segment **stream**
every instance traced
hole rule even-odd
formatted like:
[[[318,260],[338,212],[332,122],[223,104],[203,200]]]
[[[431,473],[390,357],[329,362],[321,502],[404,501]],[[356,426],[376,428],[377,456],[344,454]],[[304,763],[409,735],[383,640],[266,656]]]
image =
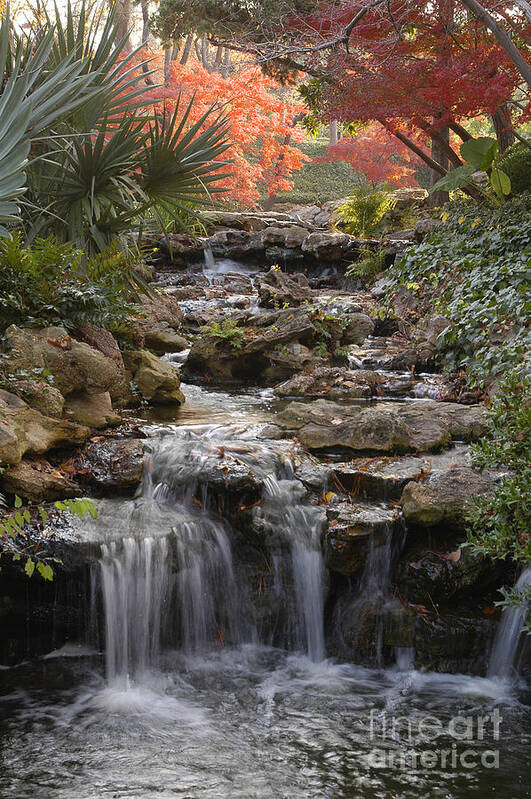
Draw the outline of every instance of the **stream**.
[[[268,388],[225,391],[182,384],[188,402],[176,412],[150,411],[145,426],[149,445],[142,485],[135,498],[99,499],[99,520],[82,523],[82,535],[94,545],[86,643],[71,643],[36,660],[0,670],[0,799],[171,799],[318,799],[463,799],[467,797],[513,799],[530,796],[531,772],[526,766],[531,741],[529,704],[524,684],[500,654],[509,646],[498,638],[498,661],[489,678],[415,670],[413,653],[407,646],[395,649],[395,665],[385,665],[377,655],[371,667],[346,663],[329,656],[325,625],[328,582],[320,543],[325,520],[322,507],[310,502],[295,469],[296,457],[292,442],[267,439],[263,426],[283,404]],[[390,536],[371,550],[360,581],[358,614],[393,602],[386,589],[392,555]],[[261,564],[241,557],[254,533],[264,542]],[[503,629],[513,644],[521,620],[511,617]],[[260,500],[231,505],[232,488]],[[236,532],[230,519],[238,511],[250,522]],[[227,452],[235,463],[229,474],[222,464]]]

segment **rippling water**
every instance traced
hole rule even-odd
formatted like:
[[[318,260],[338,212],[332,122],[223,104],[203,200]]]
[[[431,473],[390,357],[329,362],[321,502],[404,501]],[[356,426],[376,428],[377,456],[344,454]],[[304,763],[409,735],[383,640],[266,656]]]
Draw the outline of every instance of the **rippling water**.
[[[236,649],[217,649],[209,655],[188,658],[179,652],[166,652],[162,669],[125,688],[106,685],[98,658],[57,656],[2,672],[0,788],[1,799],[101,799],[105,797],[136,799],[219,799],[312,799],[317,796],[338,799],[459,799],[489,796],[510,799],[529,796],[530,771],[525,767],[529,749],[529,711],[504,682],[458,675],[425,674],[395,669],[378,671],[326,661],[319,664],[281,651],[248,646]],[[493,740],[493,723],[484,723],[484,740],[460,741],[448,732],[448,722],[456,715],[472,718],[477,739],[477,718],[497,710],[501,716],[499,740]],[[411,749],[434,752],[435,765],[429,768],[401,767],[400,758]],[[435,740],[418,740],[418,724],[428,716],[432,719],[424,731],[431,735],[436,718],[442,734]],[[480,759],[489,750],[499,751],[499,769],[481,766]],[[453,769],[450,753],[446,768],[440,768],[441,751],[455,752],[457,767]],[[464,767],[458,758],[468,749],[465,759],[473,767]],[[408,722],[398,720],[392,738],[392,720],[407,717]],[[393,755],[400,760],[394,767],[389,764]],[[465,730],[462,720],[453,733]],[[76,654],[72,646],[63,655]],[[385,720],[389,734],[382,735]]]

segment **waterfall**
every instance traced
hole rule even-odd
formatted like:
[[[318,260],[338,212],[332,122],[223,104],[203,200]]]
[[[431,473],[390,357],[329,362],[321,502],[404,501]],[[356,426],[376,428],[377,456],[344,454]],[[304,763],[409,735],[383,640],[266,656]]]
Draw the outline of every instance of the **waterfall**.
[[[256,643],[260,638],[246,584],[235,577],[232,541],[236,533],[221,513],[220,495],[230,495],[229,463],[233,466],[237,486],[255,486],[263,495],[251,513],[252,523],[259,526],[271,551],[269,558],[274,564],[274,587],[288,610],[277,640],[296,651],[305,651],[314,662],[325,658],[324,619],[325,578],[320,539],[325,520],[323,510],[306,502],[306,488],[294,476],[290,461],[269,442],[234,439],[232,429],[210,426],[199,429],[183,427],[151,441],[151,454],[145,464],[141,498],[116,506],[115,516],[107,514],[106,530],[111,539],[101,545],[100,580],[104,611],[108,681],[126,685],[156,667],[162,643],[194,654],[222,644]],[[105,512],[98,520],[101,530]]]
[[[110,683],[121,682],[125,685],[131,677],[137,677],[149,670],[158,654],[162,621],[162,606],[167,596],[168,576],[168,541],[166,537],[136,539],[129,537],[119,542],[102,545],[100,562],[102,589],[106,621],[106,658],[107,678]]]
[[[264,483],[263,502],[256,514],[271,531],[276,530],[289,546],[295,594],[295,601],[291,621],[293,644],[295,648],[305,650],[312,661],[319,662],[325,658],[324,624],[324,590],[325,586],[324,563],[321,548],[321,535],[323,528],[323,517],[318,508],[302,504],[301,500],[305,490],[299,481],[292,479],[278,479],[269,474]],[[285,596],[289,596],[289,586],[281,584],[278,588]],[[277,582],[280,573],[277,569]]]
[[[510,678],[514,668],[523,626],[528,605],[526,600],[522,604],[505,608],[497,632],[489,662],[488,677]],[[522,591],[531,584],[531,567],[527,567],[520,576],[516,584],[516,590]]]
[[[203,248],[204,256],[204,263],[207,270],[214,271],[216,266],[215,258],[212,251],[211,247],[209,243],[205,243]]]

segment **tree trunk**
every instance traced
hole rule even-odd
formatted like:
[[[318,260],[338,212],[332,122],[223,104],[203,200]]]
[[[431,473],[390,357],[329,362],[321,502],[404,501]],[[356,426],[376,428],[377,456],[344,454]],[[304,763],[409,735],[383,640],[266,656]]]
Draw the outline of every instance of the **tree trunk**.
[[[150,33],[149,26],[149,15],[148,0],[142,0],[141,5],[143,25],[142,32],[142,43],[145,44],[148,42]]]
[[[231,70],[231,54],[229,49],[225,47],[223,61],[221,68],[221,73],[224,78],[228,78]]]
[[[337,120],[331,120],[329,127],[329,146],[337,145],[338,141],[338,125]]]
[[[432,159],[443,167],[445,174],[449,169],[449,156],[448,152],[449,144],[449,128],[445,126],[437,129],[437,134],[432,137],[431,152]],[[429,205],[433,207],[442,205],[449,201],[449,193],[444,191],[438,190],[430,194],[429,201]],[[433,186],[440,179],[440,173],[432,169],[430,180],[430,185]]]
[[[510,114],[506,104],[499,106],[492,118],[499,147],[499,152],[503,152],[515,142],[515,137],[513,132]]]
[[[223,54],[224,49],[222,45],[217,45],[216,53],[213,65],[213,71],[221,71],[222,62]]]
[[[193,34],[190,34],[187,38],[184,47],[183,52],[180,59],[180,64],[184,66],[187,62],[189,58],[192,47],[193,46],[194,38]]]
[[[462,4],[478,18],[494,35],[530,88],[531,86],[531,67],[526,60],[504,28],[500,26],[488,11],[476,0],[461,0]]]
[[[164,48],[164,82],[165,86],[168,86],[170,79],[171,73],[170,69],[171,65],[171,47]]]
[[[129,35],[131,27],[132,17],[132,4],[131,0],[117,0],[116,5],[117,37],[120,41],[125,36],[124,48],[127,52],[131,50],[130,38]]]

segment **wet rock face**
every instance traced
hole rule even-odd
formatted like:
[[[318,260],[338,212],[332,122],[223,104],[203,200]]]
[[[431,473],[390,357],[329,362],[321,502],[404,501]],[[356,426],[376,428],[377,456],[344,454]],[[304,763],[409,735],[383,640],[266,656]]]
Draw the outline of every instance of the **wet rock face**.
[[[289,275],[276,270],[270,270],[267,274],[256,276],[256,283],[262,306],[270,308],[279,308],[287,306],[298,306],[310,301],[314,294],[308,283],[306,276],[300,273]]]
[[[24,402],[16,396],[0,389],[0,465],[7,465],[18,464],[24,454],[33,455],[40,455],[59,445],[74,445],[84,442],[90,434],[89,428],[66,421],[46,416],[31,408]]]
[[[382,378],[375,372],[363,370],[352,371],[339,367],[318,367],[309,374],[304,373],[296,375],[289,380],[281,384],[275,388],[275,394],[280,397],[298,397],[340,399],[353,398],[369,398],[375,394],[378,386]]]
[[[434,472],[422,483],[409,482],[405,487],[400,501],[405,520],[408,524],[428,528],[442,526],[455,530],[463,530],[465,526],[465,518],[470,500],[477,496],[491,494],[497,485],[494,479],[486,474],[481,474],[468,468],[457,468],[442,472]]]
[[[83,451],[81,455],[84,473],[89,482],[101,489],[130,489],[135,488],[141,483],[144,461],[145,441],[137,439],[124,439],[90,443]]]
[[[154,404],[163,405],[180,405],[186,400],[180,389],[180,381],[179,372],[169,363],[146,351],[138,351],[132,350],[124,352],[124,359],[126,366],[131,372],[135,384],[142,397]]]
[[[479,406],[463,406],[451,403],[440,403],[429,401],[418,403],[378,403],[370,407],[351,405],[346,406],[318,399],[312,403],[292,403],[274,420],[281,428],[297,437],[303,445],[312,450],[350,450],[356,452],[377,452],[384,453],[438,450],[449,445],[453,439],[471,441],[486,433],[487,427],[484,409]]]
[[[451,551],[427,549],[413,551],[401,559],[395,578],[402,597],[413,603],[429,604],[431,597],[435,602],[446,601],[459,592],[473,587],[481,589],[499,579],[503,570],[499,563],[495,564],[487,558],[475,556],[466,548],[459,547]]]
[[[328,507],[327,512],[329,525],[326,541],[326,564],[327,568],[345,575],[351,575],[361,570],[365,565],[370,547],[384,544],[387,536],[392,534],[399,520],[399,513],[396,508],[383,506],[346,502],[339,502]]]

